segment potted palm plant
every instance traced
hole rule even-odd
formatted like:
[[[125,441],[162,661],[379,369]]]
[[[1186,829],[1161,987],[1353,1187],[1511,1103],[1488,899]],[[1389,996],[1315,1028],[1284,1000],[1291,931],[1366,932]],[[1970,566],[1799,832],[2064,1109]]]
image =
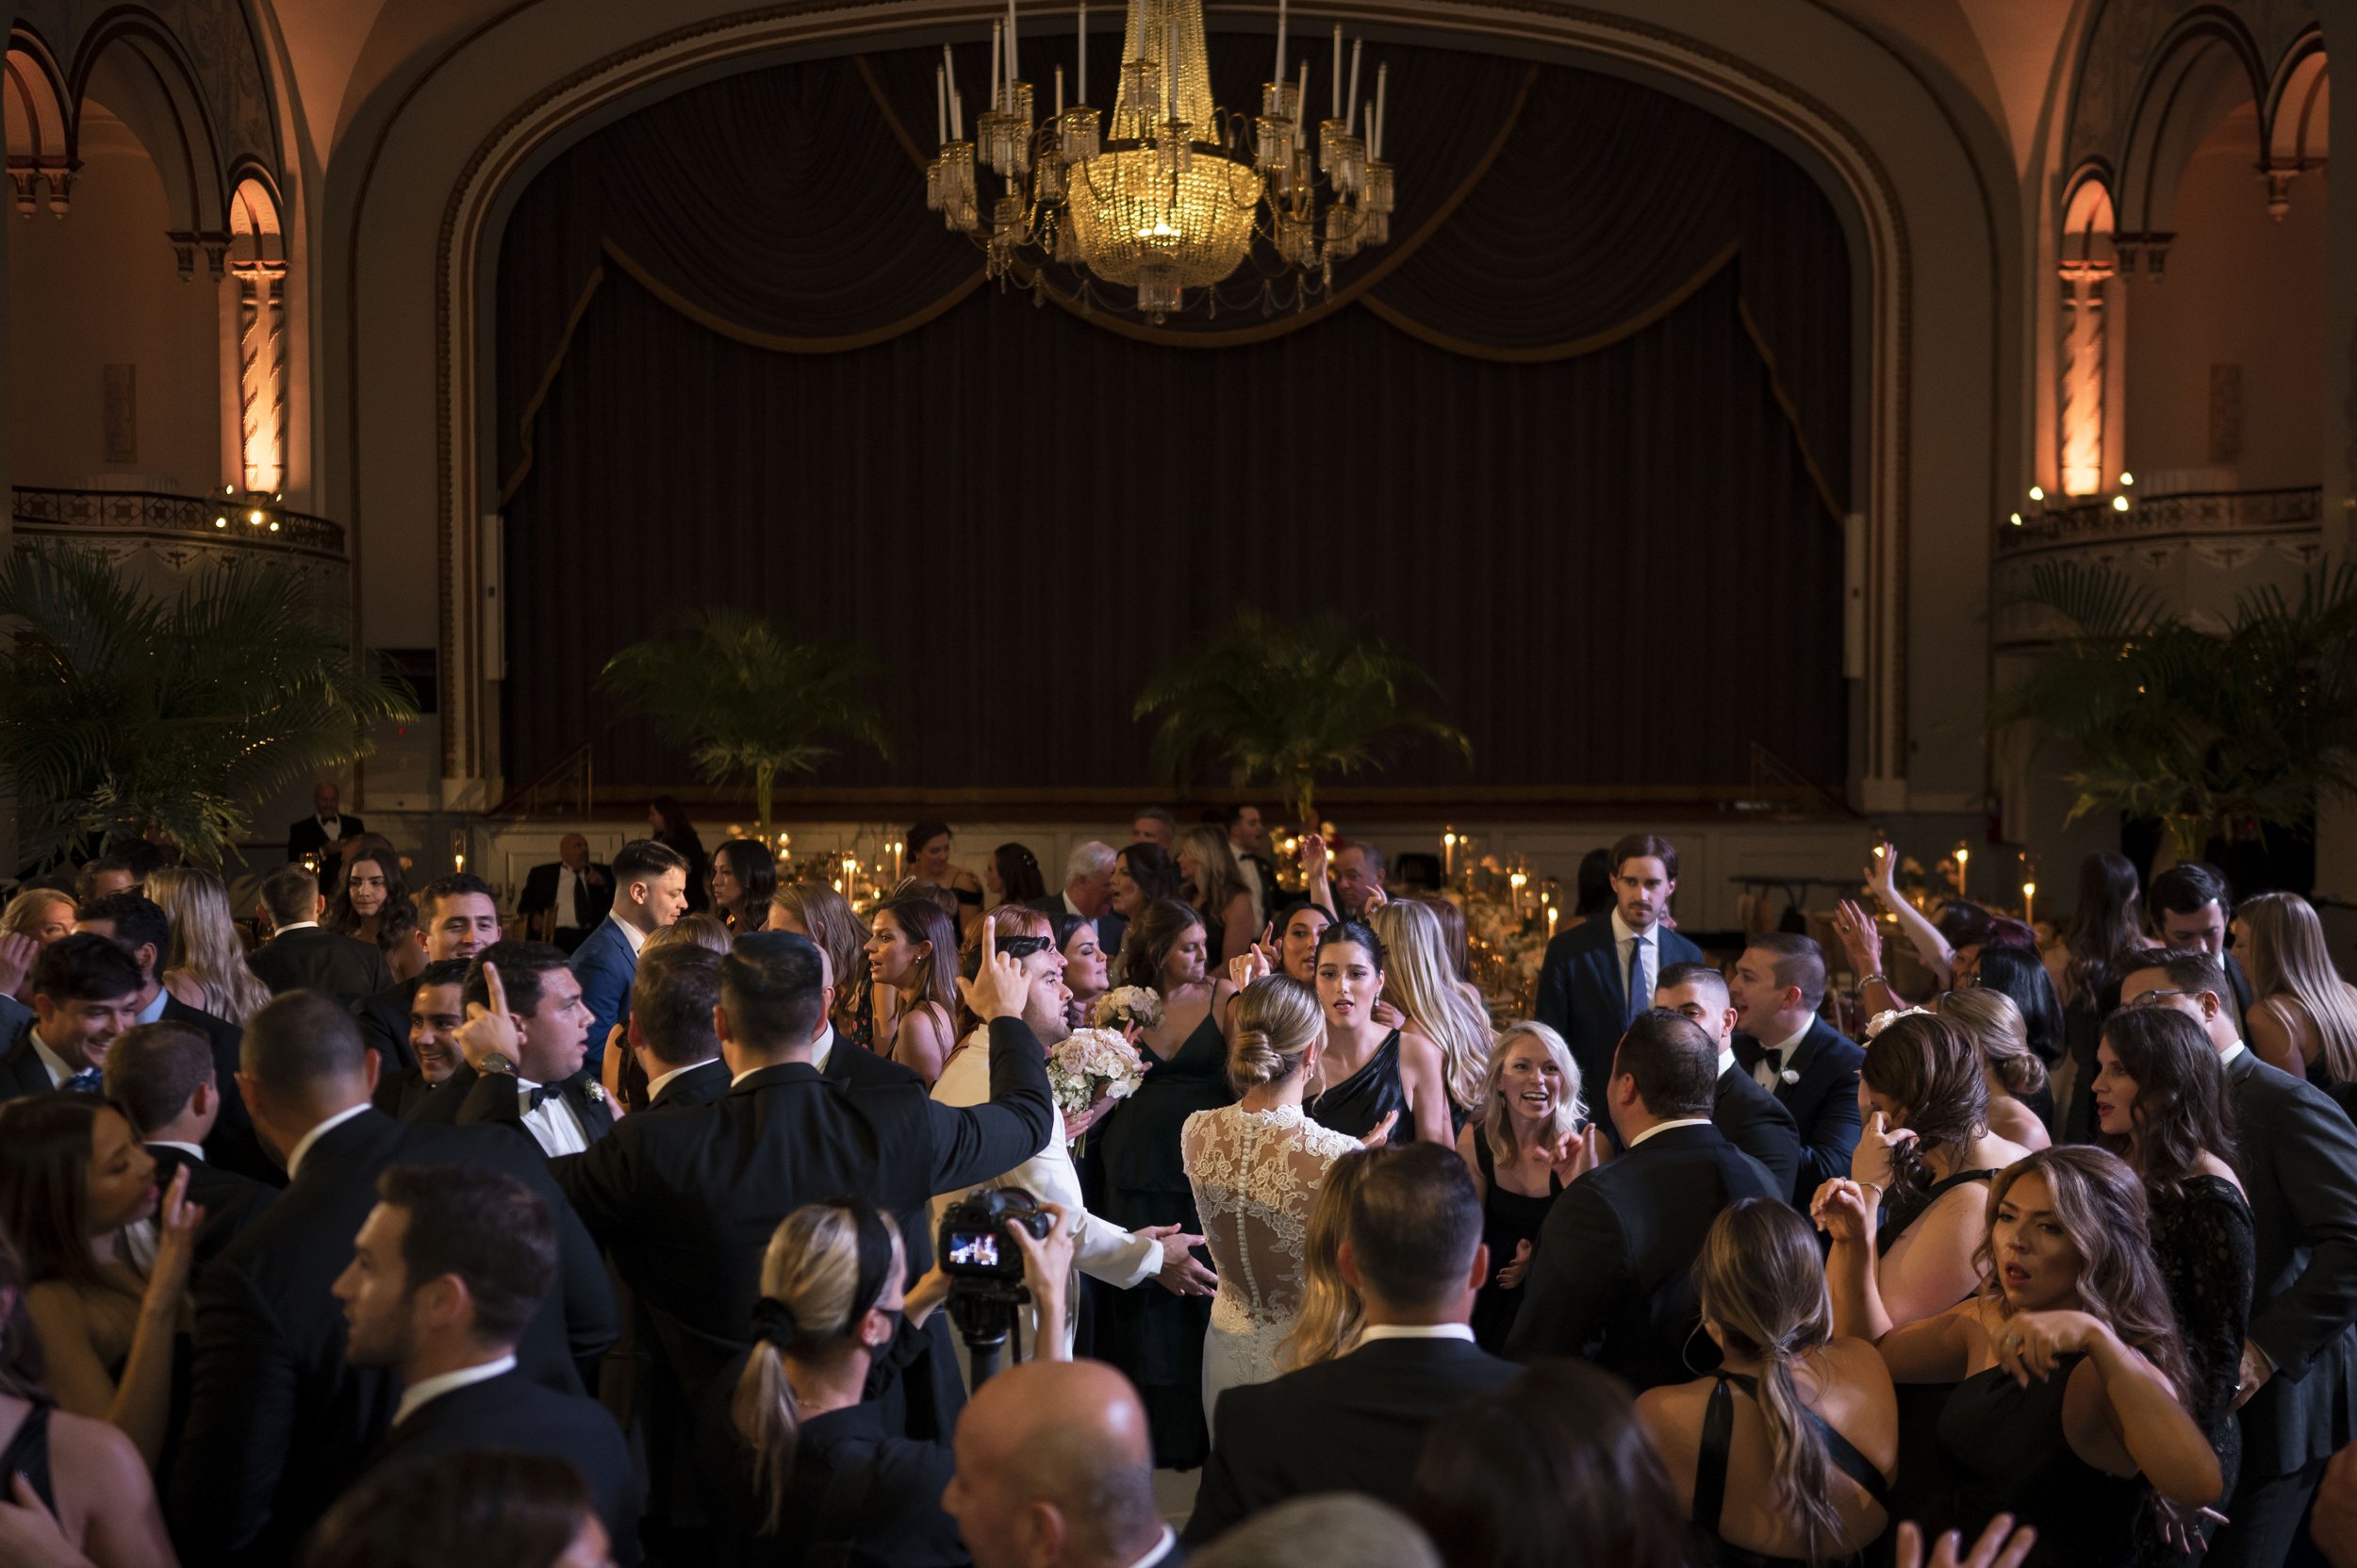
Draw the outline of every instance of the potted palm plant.
[[[316,590],[282,562],[240,561],[213,566],[167,600],[152,596],[96,553],[52,545],[16,550],[0,562],[0,615],[13,621],[12,636],[0,651],[0,774],[16,797],[25,848],[38,851],[92,840],[145,838],[174,845],[189,863],[216,866],[246,834],[256,801],[367,754],[375,722],[415,716],[406,687],[366,668],[340,622],[319,604]]]
[[[780,776],[812,773],[833,751],[828,736],[862,743],[889,757],[889,737],[882,719],[861,690],[878,671],[873,656],[856,645],[838,642],[797,642],[775,620],[733,609],[709,609],[686,616],[661,635],[623,648],[605,664],[599,685],[628,710],[652,717],[668,738],[690,749],[691,759],[707,782],[719,785],[750,777],[762,838],[771,838],[773,790]]]
[[[1430,675],[1383,640],[1363,634],[1338,613],[1327,612],[1303,621],[1282,620],[1247,604],[1195,649],[1168,665],[1150,681],[1136,701],[1134,718],[1161,717],[1153,746],[1156,761],[1181,787],[1203,762],[1225,765],[1238,788],[1266,780],[1280,791],[1294,821],[1314,832],[1316,789],[1323,780],[1382,767],[1398,746],[1420,737],[1441,743],[1471,764],[1472,746],[1465,734],[1429,713],[1419,699],[1440,691]]]
[[[2069,819],[2109,808],[2166,822],[2181,858],[2199,858],[2209,834],[2227,818],[2290,826],[2306,820],[2323,796],[2357,794],[2357,567],[2323,565],[2306,571],[2293,595],[2270,586],[2242,595],[2221,632],[2204,631],[2111,568],[2048,562],[2033,568],[2017,603],[2044,613],[2057,635],[1991,709],[1995,727],[2028,726],[2036,741],[2064,740],[2074,750],[2078,766],[2063,777],[2078,793]]]

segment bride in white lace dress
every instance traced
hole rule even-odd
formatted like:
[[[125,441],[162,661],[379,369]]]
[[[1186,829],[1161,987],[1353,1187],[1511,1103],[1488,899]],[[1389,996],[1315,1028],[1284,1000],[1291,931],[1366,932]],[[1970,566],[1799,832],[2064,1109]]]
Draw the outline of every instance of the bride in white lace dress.
[[[1242,1101],[1189,1116],[1181,1129],[1182,1155],[1218,1279],[1203,1359],[1203,1389],[1207,1418],[1213,1417],[1219,1394],[1229,1387],[1269,1380],[1279,1375],[1276,1354],[1303,1303],[1306,1229],[1317,1188],[1334,1160],[1361,1147],[1360,1141],[1309,1121],[1302,1110],[1306,1060],[1322,1034],[1323,1015],[1315,992],[1286,976],[1256,980],[1241,992],[1233,1010],[1228,1071]],[[1237,961],[1266,977],[1265,966],[1243,957]]]

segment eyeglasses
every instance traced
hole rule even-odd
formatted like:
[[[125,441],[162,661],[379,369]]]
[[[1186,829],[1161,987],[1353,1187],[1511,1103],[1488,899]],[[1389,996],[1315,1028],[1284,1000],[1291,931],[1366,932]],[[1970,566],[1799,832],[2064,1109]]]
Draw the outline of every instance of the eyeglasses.
[[[2165,1005],[2166,999],[2176,997],[2196,998],[2207,993],[2193,990],[2162,988],[2145,992],[2122,1005],[2127,1009],[2145,1009]]]

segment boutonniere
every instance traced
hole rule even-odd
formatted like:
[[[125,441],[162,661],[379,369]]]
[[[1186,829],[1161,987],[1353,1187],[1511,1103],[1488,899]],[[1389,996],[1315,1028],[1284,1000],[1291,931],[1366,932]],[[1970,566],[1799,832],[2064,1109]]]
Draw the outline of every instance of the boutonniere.
[[[1782,1082],[1788,1085],[1797,1084],[1800,1081],[1800,1076],[1796,1070],[1788,1067],[1782,1070],[1778,1075]]]
[[[608,1097],[602,1084],[596,1081],[592,1081],[585,1086],[585,1095],[592,1102],[602,1104],[607,1102]]]

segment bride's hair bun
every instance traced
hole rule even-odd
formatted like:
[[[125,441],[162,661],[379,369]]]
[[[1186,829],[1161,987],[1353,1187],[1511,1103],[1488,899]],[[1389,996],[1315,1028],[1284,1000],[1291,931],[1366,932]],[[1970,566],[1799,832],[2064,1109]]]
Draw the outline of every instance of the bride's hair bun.
[[[1317,1041],[1323,1026],[1323,1016],[1314,991],[1281,974],[1258,980],[1240,994],[1233,1016],[1236,1032],[1229,1052],[1229,1078],[1237,1092],[1286,1079],[1301,1069],[1306,1051]]]

